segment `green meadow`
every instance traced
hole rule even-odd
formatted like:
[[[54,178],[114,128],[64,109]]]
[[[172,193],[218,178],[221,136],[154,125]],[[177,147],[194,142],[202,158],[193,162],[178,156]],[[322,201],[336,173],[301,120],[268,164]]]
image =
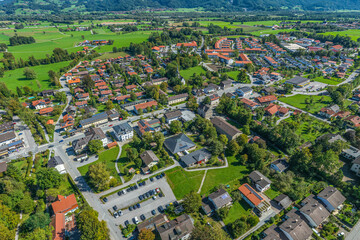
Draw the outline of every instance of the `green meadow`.
[[[337,36],[335,35],[344,36],[349,36],[352,40],[357,41],[358,38],[360,38],[360,30],[356,29],[352,29],[352,30],[341,31],[333,32],[327,32],[322,34],[327,35],[332,35]]]

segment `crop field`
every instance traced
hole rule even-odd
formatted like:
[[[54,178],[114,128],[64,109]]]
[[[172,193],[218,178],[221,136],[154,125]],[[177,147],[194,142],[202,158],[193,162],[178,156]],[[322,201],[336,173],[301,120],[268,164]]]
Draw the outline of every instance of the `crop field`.
[[[15,69],[15,70],[6,71],[4,77],[0,79],[1,82],[5,82],[8,88],[14,90],[18,86],[28,86],[35,90],[39,90],[36,82],[37,79],[41,85],[41,90],[53,88],[49,80],[48,71],[52,70],[56,72],[57,72],[62,68],[66,66],[70,63],[70,61],[66,61],[66,62],[55,63],[53,64],[36,66],[34,67],[30,67],[30,69],[33,69],[36,73],[37,74],[37,78],[33,80],[26,80],[23,74],[24,68]]]

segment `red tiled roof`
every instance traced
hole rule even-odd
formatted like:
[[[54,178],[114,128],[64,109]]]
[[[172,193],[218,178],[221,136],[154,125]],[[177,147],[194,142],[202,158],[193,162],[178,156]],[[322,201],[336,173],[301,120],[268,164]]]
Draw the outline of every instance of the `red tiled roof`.
[[[45,114],[50,113],[54,110],[53,109],[52,107],[50,107],[46,108],[40,109],[39,114],[41,115]]]
[[[273,115],[277,113],[278,111],[279,106],[272,103],[270,105],[264,109],[268,114]]]
[[[58,195],[58,201],[52,203],[52,208],[55,214],[60,213],[66,213],[78,207],[78,205],[74,194],[68,195],[70,196],[65,197],[61,195]]]
[[[259,198],[254,192],[256,193],[256,192],[251,186],[246,183],[242,185],[237,189],[251,202],[254,206],[258,206],[264,200]],[[258,192],[257,194],[259,194]]]
[[[178,47],[182,46],[189,47],[196,47],[197,45],[198,44],[194,41],[193,41],[189,43],[177,43],[176,46]]]
[[[149,101],[149,102],[142,103],[135,105],[135,109],[137,110],[142,109],[146,109],[148,107],[157,106],[157,103],[154,99],[153,101]]]
[[[64,238],[65,226],[65,214],[63,213],[57,213],[54,218],[53,224],[54,229],[53,234],[53,240],[62,240],[66,238]]]
[[[268,95],[270,96],[265,96],[256,98],[260,103],[264,103],[273,101],[277,100],[277,97],[274,95]]]
[[[247,105],[251,107],[254,107],[258,105],[257,103],[246,98],[242,98],[240,101]]]
[[[138,86],[134,84],[131,85],[129,85],[125,87],[127,90],[131,90],[136,88]]]

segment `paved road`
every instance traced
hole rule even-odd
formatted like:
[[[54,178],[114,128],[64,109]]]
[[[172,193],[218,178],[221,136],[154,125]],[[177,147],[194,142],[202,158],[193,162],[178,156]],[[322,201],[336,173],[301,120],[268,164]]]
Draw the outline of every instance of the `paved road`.
[[[360,238],[360,221],[358,221],[358,222],[352,229],[350,233],[346,236],[345,240],[359,240]]]

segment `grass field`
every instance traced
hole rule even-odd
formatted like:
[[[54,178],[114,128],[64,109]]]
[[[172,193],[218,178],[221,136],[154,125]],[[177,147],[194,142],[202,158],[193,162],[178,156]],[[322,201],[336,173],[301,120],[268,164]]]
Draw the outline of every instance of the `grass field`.
[[[315,81],[331,85],[336,85],[342,82],[343,80],[343,79],[332,77],[330,79],[324,78],[322,75],[321,77],[317,77],[311,80]]]
[[[350,30],[342,31],[332,32],[322,33],[325,35],[332,35],[337,36],[335,35],[344,36],[349,36],[352,40],[357,41],[358,38],[360,38],[360,30],[356,29],[352,29]]]
[[[272,200],[273,199],[279,195],[281,194],[281,193],[271,188],[269,189],[264,192],[267,197]]]
[[[106,167],[110,173],[110,175],[117,179],[120,184],[121,184],[121,180],[115,168],[115,161],[117,160],[117,156],[119,152],[119,148],[117,145],[117,147],[107,150],[104,151],[98,154],[99,155],[99,159],[96,161],[78,168],[79,171],[82,176],[86,176],[90,166],[101,162],[105,163]]]
[[[127,182],[132,179],[132,175],[126,175],[128,174],[124,172],[125,167],[129,168],[136,168],[136,166],[134,162],[129,160],[127,157],[126,153],[126,149],[132,147],[128,144],[126,144],[122,146],[122,151],[119,159],[117,165],[118,163],[118,167],[121,173],[122,174],[125,181],[126,182]]]
[[[104,60],[107,59],[112,58],[116,58],[120,56],[123,56],[128,55],[124,52],[118,52],[114,53],[110,52],[112,53],[105,53],[99,57],[97,58],[100,59]]]
[[[50,81],[49,80],[48,71],[52,70],[56,72],[57,72],[62,68],[68,65],[69,65],[70,61],[65,61],[67,62],[63,62],[46,65],[42,65],[29,68],[32,69],[36,72],[37,76],[38,77],[34,80],[29,80],[25,79],[24,74],[23,76],[24,68],[16,69],[14,70],[6,71],[3,78],[0,78],[0,82],[5,82],[8,88],[14,90],[18,86],[28,86],[35,90],[39,90],[35,80],[37,80],[40,82],[41,86],[41,90],[53,88]]]
[[[291,29],[282,29],[276,30],[268,29],[264,29],[266,30],[253,31],[250,33],[256,36],[259,36],[265,34],[278,34],[280,32],[290,32],[295,30]]]
[[[251,210],[250,206],[242,199],[239,203],[239,201],[234,202],[229,211],[228,216],[222,221],[227,225],[233,222],[237,219],[241,218],[243,216],[247,216],[250,214]]]
[[[239,164],[235,157],[233,156],[228,156],[227,158],[229,166],[230,167],[219,169],[208,170],[204,183],[201,190],[201,194],[209,194],[213,188],[222,184],[226,185],[227,184],[238,183],[238,179],[241,179],[250,172],[248,170],[245,166]]]
[[[331,103],[332,101],[330,97],[328,96],[323,96],[313,95],[311,96],[298,94],[296,95],[284,98],[280,98],[279,101],[286,103],[295,107],[309,112],[313,114],[317,113],[321,108],[325,107]],[[313,100],[314,104],[310,106],[310,107],[307,111],[305,100],[308,99],[310,100],[310,96]],[[320,102],[321,98],[322,99],[324,100]]]
[[[204,173],[204,171],[195,171],[189,172],[185,171],[182,167],[176,167],[174,168],[169,170],[165,172],[167,180],[174,193],[175,197],[179,200],[183,198],[184,196],[192,191],[193,191],[197,192],[200,186]]]
[[[181,76],[185,78],[186,79],[188,79],[193,76],[194,73],[197,73],[199,75],[202,73],[204,73],[205,75],[206,71],[200,66],[195,66],[197,67],[193,67],[185,70],[181,70],[180,72]]]

